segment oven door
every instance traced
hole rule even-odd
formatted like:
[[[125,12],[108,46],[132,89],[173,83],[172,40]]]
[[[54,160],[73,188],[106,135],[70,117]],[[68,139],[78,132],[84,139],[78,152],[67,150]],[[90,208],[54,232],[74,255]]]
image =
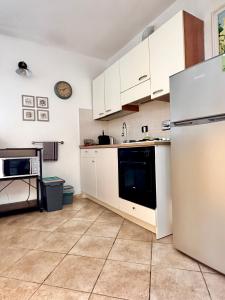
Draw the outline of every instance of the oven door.
[[[3,171],[4,177],[25,176],[28,175],[30,175],[31,171],[31,162],[30,158],[11,158],[9,159],[4,159],[3,164]]]
[[[155,177],[155,166],[148,161],[131,161],[119,161],[119,196],[124,199],[138,204],[149,208],[156,209],[156,200]]]

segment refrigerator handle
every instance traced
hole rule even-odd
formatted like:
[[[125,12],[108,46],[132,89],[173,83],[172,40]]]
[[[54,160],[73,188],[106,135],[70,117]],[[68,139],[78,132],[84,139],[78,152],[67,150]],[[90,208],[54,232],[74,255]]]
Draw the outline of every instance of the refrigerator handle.
[[[209,122],[213,122],[224,121],[225,119],[225,115],[221,115],[217,116],[213,116],[208,118]]]
[[[178,127],[187,126],[198,125],[212,123],[216,122],[225,121],[225,114],[219,114],[221,115],[216,115],[204,117],[192,119],[187,120],[177,121],[171,122],[171,127]]]
[[[179,121],[175,122],[171,122],[171,127],[178,127],[185,126],[189,126],[193,125],[193,121]]]

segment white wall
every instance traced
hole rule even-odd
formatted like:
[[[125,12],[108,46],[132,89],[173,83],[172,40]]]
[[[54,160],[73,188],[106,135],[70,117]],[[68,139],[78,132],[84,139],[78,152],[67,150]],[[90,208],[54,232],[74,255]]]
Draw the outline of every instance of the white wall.
[[[0,80],[1,84],[0,103],[0,148],[11,147],[32,147],[31,141],[49,141],[53,140],[64,141],[65,145],[59,145],[59,160],[56,162],[45,162],[43,170],[44,176],[56,175],[65,179],[67,183],[75,186],[76,193],[80,193],[79,156],[79,108],[91,108],[91,85],[92,79],[105,68],[105,62],[100,60],[53,48],[47,47],[23,40],[0,35]],[[49,98],[50,112],[50,122],[28,122],[22,121],[22,116],[21,95],[23,94],[38,96],[45,96]],[[60,80],[66,80],[73,86],[73,95],[69,100],[65,101],[59,99],[54,93],[54,84]],[[15,73],[18,61],[25,60],[34,74],[31,78],[25,78],[21,77]]]
[[[154,25],[156,29],[165,22],[169,19],[180,10],[185,10],[202,19],[205,23],[205,55],[206,59],[213,56],[212,45],[212,34],[211,25],[212,13],[220,7],[220,6],[225,5],[225,0],[178,0],[173,4],[166,10],[157,18],[152,22],[148,25]],[[117,60],[131,49],[141,41],[141,37],[144,30],[144,27],[143,30],[131,40],[121,49],[112,57],[108,60],[107,64],[108,66]]]

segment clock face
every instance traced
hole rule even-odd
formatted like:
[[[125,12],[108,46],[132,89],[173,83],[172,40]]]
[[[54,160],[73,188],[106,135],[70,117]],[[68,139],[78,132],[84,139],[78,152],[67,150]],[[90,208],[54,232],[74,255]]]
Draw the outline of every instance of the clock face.
[[[57,96],[62,99],[67,99],[71,97],[72,93],[72,89],[71,85],[67,82],[63,81],[60,81],[56,83],[54,89]]]

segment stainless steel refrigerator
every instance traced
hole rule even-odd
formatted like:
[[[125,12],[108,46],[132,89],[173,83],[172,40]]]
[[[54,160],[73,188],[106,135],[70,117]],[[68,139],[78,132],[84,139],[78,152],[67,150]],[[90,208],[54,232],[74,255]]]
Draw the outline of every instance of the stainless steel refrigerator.
[[[211,59],[188,69],[175,75],[170,78],[171,102],[171,142],[172,164],[172,188],[173,210],[173,227],[175,248],[205,264],[225,274],[225,54]]]

